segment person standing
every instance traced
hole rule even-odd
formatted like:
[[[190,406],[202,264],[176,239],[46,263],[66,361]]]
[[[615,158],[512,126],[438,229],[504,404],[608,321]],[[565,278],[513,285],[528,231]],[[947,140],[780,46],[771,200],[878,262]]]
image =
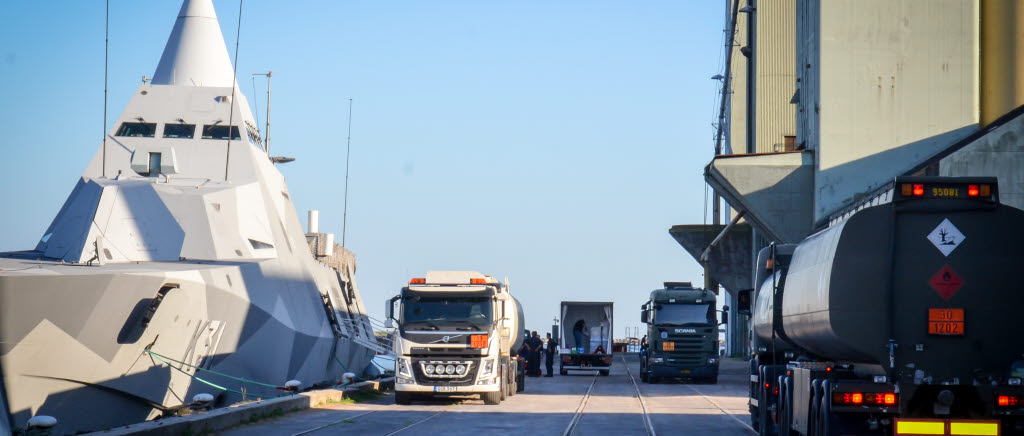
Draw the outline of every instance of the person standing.
[[[573,328],[573,332],[575,343],[577,349],[584,347],[583,350],[577,352],[585,352],[586,350],[585,346],[583,342],[583,337],[587,328],[585,321],[582,318],[575,323]]]
[[[537,332],[533,331],[531,336],[527,339],[528,343],[526,344],[529,350],[528,359],[528,375],[532,377],[537,377],[541,375],[540,362],[540,357],[541,349],[543,345]]]
[[[553,366],[554,356],[557,348],[557,344],[555,342],[552,338],[551,333],[547,333],[547,340],[545,348],[545,361],[547,373],[546,377],[553,377]]]

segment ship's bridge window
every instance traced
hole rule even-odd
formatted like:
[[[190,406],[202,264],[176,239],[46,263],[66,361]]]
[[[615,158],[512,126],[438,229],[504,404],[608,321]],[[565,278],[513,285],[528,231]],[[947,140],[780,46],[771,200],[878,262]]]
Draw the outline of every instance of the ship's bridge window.
[[[155,137],[157,123],[129,122],[122,123],[115,136],[122,137]]]
[[[192,124],[177,124],[168,123],[164,125],[163,138],[170,138],[193,139],[196,125]]]
[[[213,125],[208,125],[203,127],[202,139],[210,139],[227,140],[229,133],[229,126]],[[237,126],[230,126],[231,136],[231,140],[241,140],[239,130]]]

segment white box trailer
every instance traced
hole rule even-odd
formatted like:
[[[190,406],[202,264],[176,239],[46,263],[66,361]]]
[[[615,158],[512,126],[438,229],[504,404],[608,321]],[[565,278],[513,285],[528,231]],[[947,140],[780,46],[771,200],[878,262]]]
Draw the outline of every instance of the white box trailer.
[[[612,346],[613,342],[613,302],[588,302],[562,301],[560,313],[560,348],[559,370],[561,375],[567,375],[569,370],[597,370],[601,375],[608,376],[613,360]]]

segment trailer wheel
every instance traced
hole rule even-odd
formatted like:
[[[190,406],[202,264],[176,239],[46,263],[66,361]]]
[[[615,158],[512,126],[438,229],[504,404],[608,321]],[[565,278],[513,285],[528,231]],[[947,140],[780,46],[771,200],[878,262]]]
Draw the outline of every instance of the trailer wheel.
[[[779,410],[779,423],[778,434],[781,436],[787,436],[792,434],[791,428],[792,418],[792,396],[790,390],[791,387],[789,383],[790,378],[785,376],[779,376],[780,383],[778,404]]]
[[[818,434],[827,436],[831,434],[831,412],[830,389],[830,381],[826,380],[822,384],[822,390],[823,394],[820,401],[819,412],[818,427],[819,431]]]
[[[599,372],[601,376],[608,376],[610,372],[610,370],[600,370]]]
[[[411,403],[412,399],[413,393],[409,392],[405,392],[395,391],[395,403],[399,405],[407,405]]]
[[[818,419],[820,415],[819,409],[821,396],[821,379],[812,379],[812,391],[810,397],[810,407],[809,414],[807,418],[808,424],[808,436],[817,436],[821,433],[817,432],[819,428]]]

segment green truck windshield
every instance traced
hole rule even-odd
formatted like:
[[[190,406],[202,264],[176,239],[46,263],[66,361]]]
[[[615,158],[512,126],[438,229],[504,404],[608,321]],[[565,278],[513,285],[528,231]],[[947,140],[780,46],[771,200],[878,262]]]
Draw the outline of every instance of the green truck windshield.
[[[709,309],[709,304],[670,304],[660,303],[656,307],[655,323],[659,325],[707,324],[713,323],[714,319],[712,313]]]
[[[407,329],[420,330],[439,330],[443,328],[463,328],[468,327],[473,330],[486,330],[491,323],[492,318],[491,309],[491,301],[490,297],[472,298],[463,297],[455,298],[432,298],[416,296],[406,298],[403,305],[402,322]]]

